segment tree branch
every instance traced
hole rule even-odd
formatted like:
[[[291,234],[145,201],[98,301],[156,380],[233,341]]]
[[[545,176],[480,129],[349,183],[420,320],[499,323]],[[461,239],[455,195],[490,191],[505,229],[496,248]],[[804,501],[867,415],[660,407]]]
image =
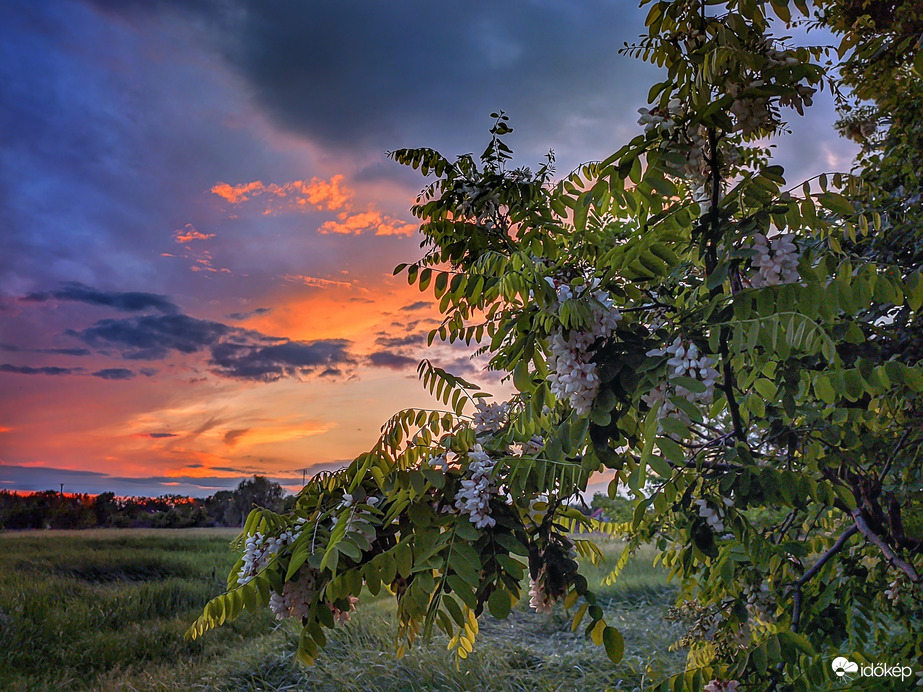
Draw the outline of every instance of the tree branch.
[[[857,528],[867,540],[875,544],[882,552],[890,564],[895,568],[903,572],[910,578],[913,583],[917,583],[921,582],[921,578],[913,566],[898,555],[894,551],[884,540],[884,539],[872,530],[858,508],[850,512]]]
[[[791,628],[792,632],[797,632],[800,620],[802,595],[802,587],[816,575],[820,570],[830,559],[834,555],[842,549],[847,541],[860,530],[856,526],[852,526],[844,532],[830,548],[824,553],[820,557],[814,565],[792,585],[794,591],[793,596],[793,602],[792,621]]]

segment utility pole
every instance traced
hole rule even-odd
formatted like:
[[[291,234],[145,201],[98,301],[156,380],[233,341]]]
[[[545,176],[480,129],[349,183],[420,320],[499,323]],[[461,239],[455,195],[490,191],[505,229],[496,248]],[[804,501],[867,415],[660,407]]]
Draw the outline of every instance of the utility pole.
[[[60,495],[63,496],[63,483],[60,483]]]
[[[302,485],[304,486],[306,482],[306,473],[307,469],[303,469],[303,478]]]

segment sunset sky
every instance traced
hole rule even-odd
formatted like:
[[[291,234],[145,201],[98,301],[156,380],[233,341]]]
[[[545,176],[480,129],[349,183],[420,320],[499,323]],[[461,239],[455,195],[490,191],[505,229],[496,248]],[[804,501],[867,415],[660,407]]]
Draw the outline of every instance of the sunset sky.
[[[432,403],[416,379],[415,364],[424,356],[501,394],[503,389],[457,346],[423,347],[436,314],[430,299],[391,274],[395,264],[421,256],[410,206],[424,179],[386,160],[385,151],[408,146],[431,146],[450,156],[484,149],[492,109],[510,114],[517,162],[535,166],[553,148],[561,175],[584,161],[605,157],[638,132],[637,117],[657,70],[616,53],[643,29],[643,12],[620,0],[513,0],[504,3],[423,1],[137,0],[61,1],[8,0],[0,9],[0,489],[113,492],[126,495],[213,494],[256,472],[295,490],[303,472],[340,466],[373,444],[381,424],[398,408]],[[791,181],[825,170],[848,169],[854,151],[832,131],[833,106],[823,93],[805,118],[790,121],[795,133],[777,142]]]

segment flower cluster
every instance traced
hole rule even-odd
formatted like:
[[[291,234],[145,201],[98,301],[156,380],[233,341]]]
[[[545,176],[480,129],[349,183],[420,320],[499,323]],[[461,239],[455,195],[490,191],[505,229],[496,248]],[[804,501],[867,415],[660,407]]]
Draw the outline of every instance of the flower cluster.
[[[283,532],[277,536],[267,536],[257,531],[246,539],[244,553],[242,557],[243,563],[240,569],[237,581],[240,585],[246,584],[279,552],[286,546],[294,542],[299,536],[301,532],[301,527],[306,521],[299,517],[294,528]]]
[[[489,192],[480,188],[476,184],[466,181],[458,188],[459,201],[457,205],[458,214],[465,218],[474,219],[478,224],[487,225],[493,225],[492,220],[499,210],[499,195],[494,191]]]
[[[770,622],[770,611],[773,603],[773,599],[768,584],[764,581],[760,581],[759,586],[748,584],[744,587],[743,594],[746,600],[746,608],[751,618],[761,620],[765,622]]]
[[[539,569],[537,576],[534,579],[530,578],[530,587],[529,591],[530,601],[530,607],[540,613],[551,613],[555,598],[545,589],[546,571],[544,566]]]
[[[694,403],[698,402],[707,403],[713,399],[715,385],[719,375],[714,366],[716,361],[700,352],[695,343],[685,341],[678,336],[669,346],[650,350],[645,354],[649,357],[669,355],[667,365],[671,369],[670,376],[685,376],[700,381],[706,388],[701,392],[694,392],[680,385],[662,382],[650,392],[642,397],[643,401],[652,407],[658,402],[662,402],[661,415],[668,415],[678,411],[669,398],[673,395],[680,396]]]
[[[775,128],[775,124],[773,120],[773,115],[769,108],[769,99],[765,97],[737,97],[744,90],[738,85],[732,84],[729,88],[729,92],[735,99],[730,109],[735,121],[735,128],[746,139],[765,133]],[[757,88],[764,85],[763,80],[753,80],[747,88]]]
[[[371,513],[367,510],[358,507],[354,508],[356,504],[356,499],[350,493],[344,493],[343,498],[336,509],[351,509],[347,518],[346,530],[349,531],[354,524],[356,520],[364,516],[370,516]],[[360,502],[373,507],[380,502],[380,498],[373,496],[368,496]],[[335,516],[330,520],[334,526],[338,523],[339,517]]]
[[[476,411],[473,416],[473,423],[477,433],[496,432],[502,429],[508,416],[509,406],[507,402],[486,404],[483,399],[479,399],[476,403]]]
[[[812,106],[813,100],[813,95],[817,92],[814,88],[804,85],[796,85],[794,93],[785,94],[779,98],[780,105],[795,109],[800,115],[804,116],[804,108]]]
[[[461,481],[462,488],[456,493],[455,504],[456,509],[468,513],[470,521],[478,528],[492,527],[497,523],[490,515],[489,499],[496,489],[492,485],[490,476],[495,463],[482,449],[480,445],[475,445],[468,453],[469,462],[468,467],[469,478]]]
[[[898,577],[889,584],[889,588],[884,590],[884,594],[893,605],[897,605],[900,599],[902,582],[901,577]]]
[[[676,126],[676,122],[672,116],[681,112],[681,104],[680,100],[675,98],[670,100],[666,108],[656,108],[651,109],[643,108],[637,109],[641,116],[637,122],[644,127],[645,132],[663,132],[671,136]]]
[[[704,692],[739,692],[739,681],[735,680],[725,681],[721,679],[712,679],[704,688]]]
[[[544,441],[542,437],[538,435],[533,435],[529,440],[521,444],[521,454],[525,456],[534,456],[540,453],[544,447]]]
[[[797,270],[798,256],[798,250],[792,234],[775,236],[771,240],[762,234],[755,234],[753,238],[754,244],[757,254],[753,261],[753,267],[759,272],[751,280],[751,284],[755,287],[763,287],[795,282],[799,280],[799,275]]]
[[[723,510],[710,507],[707,501],[703,499],[694,500],[694,503],[698,508],[698,513],[700,517],[704,519],[711,529],[716,533],[722,533],[726,530],[723,521]],[[728,507],[733,506],[733,501],[728,498],[724,498],[723,503]]]
[[[328,604],[334,619],[337,624],[342,625],[349,621],[351,617],[351,613],[354,612],[359,601],[358,597],[349,594],[348,598],[349,604],[349,608],[345,610],[342,610],[331,604]]]
[[[285,583],[281,594],[274,592],[270,595],[269,606],[278,620],[289,618],[301,619],[308,614],[317,589],[317,582],[314,570],[302,568],[300,577],[296,580],[292,580]]]
[[[600,383],[596,364],[591,362],[593,346],[597,340],[611,335],[621,318],[620,312],[616,309],[610,296],[600,289],[590,293],[594,301],[591,305],[593,321],[590,331],[572,330],[566,339],[562,331],[555,332],[550,341],[551,356],[549,360],[550,371],[548,378],[551,392],[558,398],[567,399],[578,416],[589,412]],[[574,297],[573,291],[569,285],[561,283],[556,289],[559,304]]]

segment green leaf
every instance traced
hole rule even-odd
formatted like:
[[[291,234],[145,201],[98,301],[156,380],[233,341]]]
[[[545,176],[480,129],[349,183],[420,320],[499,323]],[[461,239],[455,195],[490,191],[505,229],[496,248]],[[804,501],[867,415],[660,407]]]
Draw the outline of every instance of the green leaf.
[[[818,201],[827,209],[841,216],[848,217],[856,212],[851,202],[842,195],[831,192],[824,192],[817,196]]]
[[[657,445],[669,461],[671,461],[676,464],[682,464],[685,460],[686,455],[681,446],[672,439],[665,437],[657,437],[656,440]],[[665,467],[669,470],[669,464]],[[664,475],[659,471],[657,472],[661,475]],[[654,466],[652,461],[652,468]]]
[[[495,588],[488,599],[488,608],[491,614],[498,619],[504,619],[510,614],[512,605],[511,595],[505,590],[501,588]]]
[[[624,642],[623,637],[619,630],[609,626],[605,626],[602,635],[602,639],[607,655],[612,662],[617,664],[622,660],[624,653]]]
[[[523,556],[528,556],[529,552],[528,548],[515,538],[513,535],[505,533],[497,533],[493,535],[495,541],[511,553]]]
[[[654,454],[647,457],[647,462],[651,469],[663,478],[671,478],[673,470],[669,463],[661,456]]]
[[[813,384],[815,393],[822,402],[829,405],[835,403],[837,399],[836,393],[830,382],[829,378],[823,375],[818,375]]]
[[[703,393],[707,390],[705,384],[699,380],[684,376],[677,376],[669,377],[670,382],[675,385],[682,387],[694,393]]]
[[[774,402],[777,391],[776,385],[768,379],[761,378],[756,380],[753,385],[757,392],[768,402]]]
[[[412,570],[413,554],[411,547],[408,543],[400,543],[393,549],[395,563],[398,574],[404,578],[408,578]]]
[[[531,390],[531,378],[528,369],[528,361],[520,361],[515,367],[513,375],[513,380],[516,387],[520,392],[527,392]]]
[[[715,289],[721,286],[727,278],[729,265],[723,262],[722,261],[708,277],[706,281],[706,288],[710,291]]]
[[[689,438],[691,434],[687,425],[676,417],[668,417],[660,419],[659,423],[664,432],[666,432],[678,439],[685,439]],[[686,401],[692,406],[691,402]]]

